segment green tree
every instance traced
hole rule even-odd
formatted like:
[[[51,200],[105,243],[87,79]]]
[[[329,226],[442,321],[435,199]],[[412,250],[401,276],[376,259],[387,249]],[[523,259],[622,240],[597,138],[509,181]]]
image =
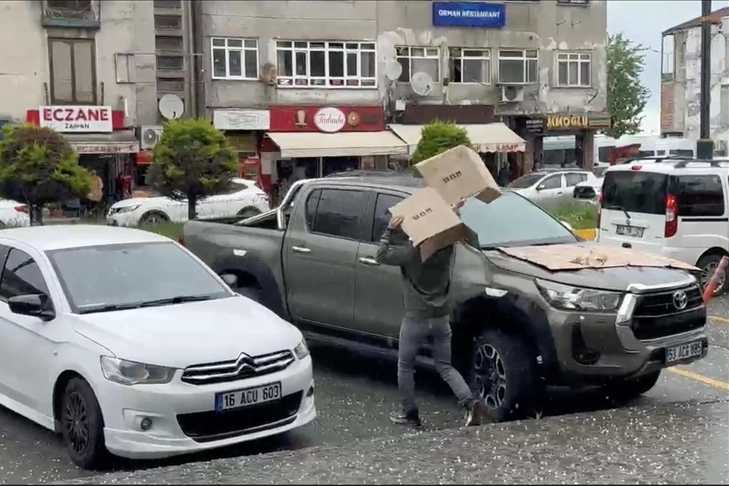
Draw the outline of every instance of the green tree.
[[[411,159],[411,164],[414,165],[422,161],[430,158],[452,148],[462,145],[471,146],[471,142],[465,129],[451,122],[444,122],[436,120],[425,125],[422,129],[421,134],[421,138]]]
[[[161,194],[179,201],[188,201],[188,218],[193,219],[196,215],[196,204],[205,198],[219,193],[229,187],[232,178],[238,175],[240,169],[236,153],[232,149],[223,133],[213,127],[209,121],[204,119],[184,119],[170,121],[165,124],[161,139],[155,146],[153,153],[153,160],[148,170],[148,180],[150,185]]]
[[[78,155],[61,134],[49,128],[43,128],[30,125],[6,125],[3,129],[4,138],[0,142],[0,197],[23,202],[27,204],[32,224],[42,224],[42,210],[45,205],[52,202],[60,202],[76,197],[86,197],[92,189],[92,177],[89,171],[78,165]]]
[[[607,47],[607,75],[608,83],[607,96],[608,110],[613,119],[612,127],[604,133],[614,138],[618,138],[623,135],[627,135],[639,133],[641,128],[642,114],[649,97],[649,90],[641,84],[640,76],[644,69],[644,53],[646,48],[627,39],[620,34],[609,35]]]

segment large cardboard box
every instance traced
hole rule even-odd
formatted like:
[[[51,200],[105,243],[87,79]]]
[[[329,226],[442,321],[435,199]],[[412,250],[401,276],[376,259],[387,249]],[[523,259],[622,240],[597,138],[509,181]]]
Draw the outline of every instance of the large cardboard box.
[[[435,188],[446,202],[451,204],[473,196],[486,203],[490,203],[501,195],[501,191],[480,156],[470,148],[465,146],[459,146],[416,164],[417,169],[430,187]]]
[[[437,190],[431,187],[426,187],[415,192],[411,196],[389,209],[393,216],[401,215],[405,218],[402,224],[403,231],[412,239],[413,243],[419,250],[422,262],[426,260],[440,249],[467,238],[469,234],[469,230],[460,220],[451,207],[439,194]]]

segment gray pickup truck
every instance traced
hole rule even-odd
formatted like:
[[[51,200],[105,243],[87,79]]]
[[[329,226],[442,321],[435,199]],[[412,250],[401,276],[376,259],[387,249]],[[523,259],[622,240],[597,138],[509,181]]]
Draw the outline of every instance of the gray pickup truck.
[[[541,408],[547,385],[600,386],[624,400],[646,392],[655,385],[663,368],[704,358],[709,348],[705,333],[706,311],[695,276],[671,268],[625,267],[551,272],[540,266],[507,255],[498,248],[581,242],[565,225],[520,195],[508,192],[489,205],[470,198],[461,210],[462,220],[478,234],[480,248],[458,243],[452,285],[459,305],[452,317],[454,363],[469,379],[471,385],[490,407],[496,421],[524,417]],[[300,181],[293,186],[277,209],[234,224],[195,220],[185,223],[181,242],[243,294],[249,296],[300,327],[311,339],[379,351],[395,351],[403,312],[400,269],[378,264],[375,259],[379,239],[389,220],[388,209],[423,185],[421,179],[404,176],[348,177]],[[425,348],[423,359],[432,363]]]

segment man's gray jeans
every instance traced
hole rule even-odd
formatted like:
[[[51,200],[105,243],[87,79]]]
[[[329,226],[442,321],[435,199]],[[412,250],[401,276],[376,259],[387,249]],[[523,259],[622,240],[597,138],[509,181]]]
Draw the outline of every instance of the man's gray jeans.
[[[398,363],[398,382],[399,390],[403,398],[403,404],[405,412],[412,412],[417,411],[415,396],[414,370],[417,355],[422,346],[426,343],[428,336],[433,336],[432,355],[437,371],[456,396],[460,405],[465,406],[473,402],[475,398],[473,393],[461,375],[451,364],[451,342],[452,332],[448,315],[435,318],[421,318],[406,312],[401,326],[399,338]]]

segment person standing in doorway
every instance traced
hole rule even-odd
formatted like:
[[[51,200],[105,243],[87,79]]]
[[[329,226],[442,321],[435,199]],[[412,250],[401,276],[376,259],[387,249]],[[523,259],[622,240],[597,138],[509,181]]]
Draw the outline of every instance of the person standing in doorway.
[[[91,190],[87,196],[87,198],[90,202],[91,210],[94,216],[98,216],[99,211],[103,214],[103,192],[104,184],[102,178],[97,174],[95,170],[91,170],[92,181]]]
[[[466,425],[480,425],[486,413],[485,404],[476,397],[464,379],[451,363],[451,336],[450,315],[455,306],[451,294],[451,274],[455,256],[455,245],[448,246],[438,251],[422,263],[418,249],[401,229],[403,216],[393,216],[381,239],[376,257],[378,263],[400,267],[404,290],[403,298],[405,313],[400,330],[398,356],[398,386],[403,402],[402,410],[390,417],[394,423],[407,425],[420,426],[421,422],[415,396],[414,369],[418,353],[429,337],[433,337],[432,354],[438,373],[449,386],[466,412]],[[452,207],[457,213],[463,203],[463,200]]]

